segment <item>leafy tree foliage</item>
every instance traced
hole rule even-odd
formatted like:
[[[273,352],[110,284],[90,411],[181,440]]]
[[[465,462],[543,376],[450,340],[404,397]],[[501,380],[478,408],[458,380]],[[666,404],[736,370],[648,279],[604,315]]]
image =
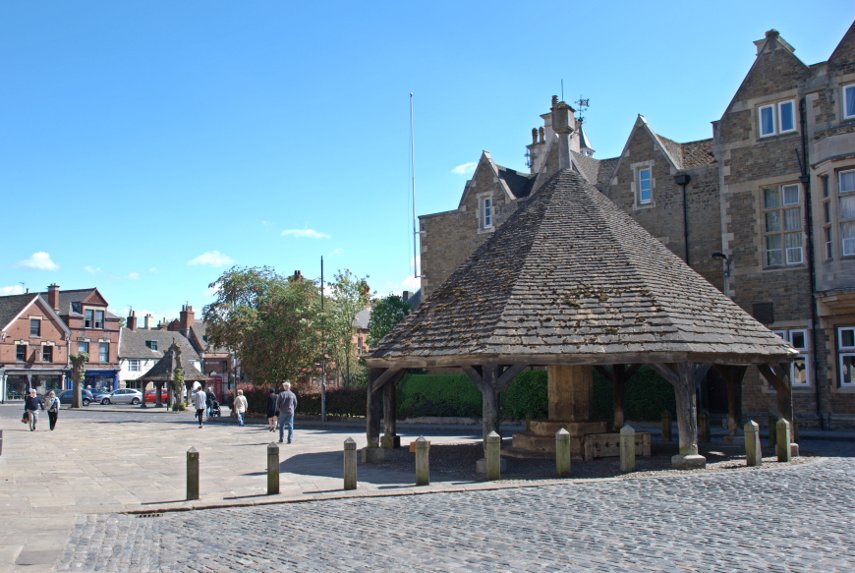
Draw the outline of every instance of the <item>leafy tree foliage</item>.
[[[352,367],[356,362],[356,346],[354,342],[354,321],[358,313],[370,304],[370,289],[366,278],[358,278],[346,269],[335,274],[334,282],[330,283],[331,298],[324,314],[324,329],[327,351],[332,359],[332,366],[345,387],[351,387],[357,378]]]
[[[369,324],[369,346],[374,347],[409,313],[411,309],[401,296],[394,295],[390,295],[374,303]]]
[[[243,368],[254,383],[276,383],[286,379],[295,379],[302,373],[312,368],[319,355],[321,326],[318,320],[320,293],[317,285],[312,281],[282,277],[269,267],[238,268],[233,266],[209,286],[216,289],[216,301],[204,308],[204,318],[207,323],[208,342],[216,346],[229,348],[239,356]]]

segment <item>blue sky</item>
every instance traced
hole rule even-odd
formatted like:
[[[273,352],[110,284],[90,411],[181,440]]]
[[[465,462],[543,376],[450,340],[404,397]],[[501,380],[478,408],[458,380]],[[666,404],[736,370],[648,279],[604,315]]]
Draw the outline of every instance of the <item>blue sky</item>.
[[[456,208],[468,169],[486,148],[500,164],[525,171],[524,147],[554,93],[569,101],[587,96],[586,131],[600,159],[618,155],[638,113],[644,114],[657,132],[680,142],[706,138],[754,60],[754,41],[775,27],[808,65],[826,60],[855,17],[853,1],[791,2],[434,2],[138,1],[7,1],[0,3],[0,176],[5,239],[0,258],[0,293],[43,289],[54,281],[64,289],[97,286],[120,316],[129,309],[170,318],[187,302],[199,311],[211,300],[207,286],[231,265],[270,265],[286,275],[299,268],[307,277],[320,277],[320,256],[325,257],[327,276],[344,267],[365,277],[378,295],[413,289],[409,151],[409,92],[414,92],[417,213],[422,214]]]

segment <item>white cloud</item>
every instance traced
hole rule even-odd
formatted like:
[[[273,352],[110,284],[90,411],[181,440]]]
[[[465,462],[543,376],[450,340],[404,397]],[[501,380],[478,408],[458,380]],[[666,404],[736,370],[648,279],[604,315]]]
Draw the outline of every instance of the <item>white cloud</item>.
[[[452,173],[459,175],[465,175],[473,173],[478,162],[467,162],[462,164],[458,165],[451,170]]]
[[[51,260],[49,253],[42,251],[34,253],[27,259],[18,262],[17,266],[41,270],[49,270],[54,271],[59,269],[59,266]]]
[[[281,236],[289,237],[319,239],[330,239],[331,237],[329,234],[317,231],[313,229],[286,229],[281,232]]]
[[[400,286],[405,290],[412,292],[419,290],[420,286],[420,279],[410,275],[400,282]]]
[[[148,270],[149,273],[158,273],[159,271],[159,269],[158,268],[153,266],[154,267],[150,267]]]
[[[87,265],[83,267],[84,271],[90,274],[97,274],[102,272],[102,269],[99,267],[95,267],[88,265]]]
[[[9,295],[24,294],[25,290],[21,284],[16,285],[0,287],[0,294],[5,295]]]
[[[127,276],[128,279],[133,280],[139,280],[140,278],[140,274],[141,273],[133,271],[135,272],[130,272]]]
[[[330,255],[328,256],[339,256],[343,254],[344,250],[341,248],[336,248],[328,254]]]
[[[205,265],[215,267],[219,267],[226,266],[235,262],[231,257],[221,253],[217,250],[209,251],[202,254],[189,261],[188,264],[194,266]]]

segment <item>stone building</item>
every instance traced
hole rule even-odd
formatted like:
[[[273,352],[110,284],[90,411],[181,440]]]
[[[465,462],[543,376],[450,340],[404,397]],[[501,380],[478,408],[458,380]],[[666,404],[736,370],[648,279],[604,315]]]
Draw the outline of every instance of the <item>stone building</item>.
[[[528,151],[530,173],[518,172],[495,163],[488,152],[484,152],[456,210],[421,216],[422,298],[427,299],[475,249],[558,170],[559,147],[568,145],[573,168],[691,267],[800,352],[789,368],[796,416],[806,424],[855,425],[855,27],[853,23],[827,61],[808,66],[795,57],[794,50],[774,29],[756,42],[756,59],[707,140],[680,143],[657,134],[645,117],[639,115],[619,157],[598,160],[579,123],[571,125],[572,133],[563,141],[551,130],[551,111],[542,115],[544,126],[533,129]],[[740,402],[745,416],[774,411],[775,391],[753,367],[746,375]],[[710,374],[700,389],[701,406],[713,411],[722,411],[726,405],[724,381]],[[552,110],[560,103],[553,97]]]

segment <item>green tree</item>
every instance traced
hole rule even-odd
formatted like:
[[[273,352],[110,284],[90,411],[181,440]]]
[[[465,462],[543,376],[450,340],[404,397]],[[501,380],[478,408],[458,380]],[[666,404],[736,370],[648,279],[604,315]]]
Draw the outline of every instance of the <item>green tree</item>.
[[[376,346],[380,341],[384,337],[409,313],[411,309],[401,296],[393,295],[388,296],[376,302],[373,306],[371,317],[369,321],[369,335],[368,340],[370,347]]]
[[[88,353],[82,352],[78,354],[69,356],[72,364],[72,380],[73,384],[72,401],[72,408],[79,408],[82,406],[81,393],[82,386],[85,379],[85,365],[88,361]]]
[[[216,289],[216,301],[204,308],[203,314],[207,325],[208,342],[214,345],[229,348],[239,356],[242,367],[254,383],[275,383],[288,378],[295,378],[313,367],[320,354],[320,325],[318,319],[320,293],[316,284],[310,281],[282,277],[269,267],[242,268],[234,267],[209,286]]]
[[[333,361],[333,365],[344,387],[349,387],[360,377],[353,373],[352,365],[356,360],[356,351],[354,321],[357,314],[370,304],[370,288],[367,282],[368,277],[358,278],[350,270],[346,269],[335,274],[334,282],[330,283],[331,299],[324,313],[324,331],[327,351]]]

